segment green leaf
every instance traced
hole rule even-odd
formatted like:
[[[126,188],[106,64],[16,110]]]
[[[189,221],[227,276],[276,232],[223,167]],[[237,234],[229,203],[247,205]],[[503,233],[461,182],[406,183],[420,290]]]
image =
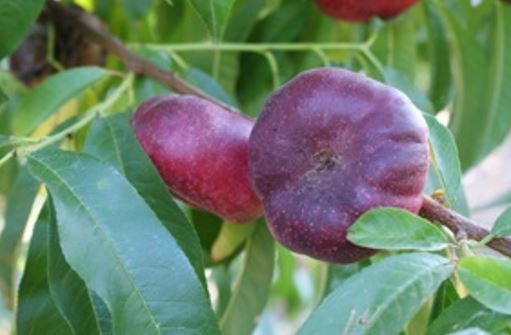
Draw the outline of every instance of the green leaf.
[[[8,97],[4,92],[0,86],[0,105],[1,105],[8,100]]]
[[[456,91],[456,97],[450,126],[455,136],[460,151],[460,155],[463,171],[479,161],[505,138],[511,126],[511,115],[508,110],[511,103],[511,97],[507,92],[511,91],[511,64],[507,60],[511,54],[511,8],[497,0],[492,2],[493,10],[489,21],[492,25],[490,36],[485,39],[492,43],[487,54],[484,47],[476,40],[477,32],[475,28],[463,26],[463,21],[446,8],[442,2],[437,1],[451,32],[452,52],[454,57],[453,66]],[[471,10],[470,14],[477,16],[477,10]]]
[[[47,205],[42,211],[35,226],[31,240],[24,272],[21,281],[18,294],[18,303],[16,317],[16,322],[17,334],[24,335],[39,335],[43,334],[62,335],[74,335],[73,331],[59,311],[54,302],[49,289],[49,284],[47,274],[47,255],[48,249],[47,228],[50,223],[50,210]]]
[[[426,25],[428,33],[429,41],[428,45],[429,49],[429,57],[431,69],[431,81],[429,89],[429,98],[433,104],[435,111],[440,111],[447,105],[452,98],[453,93],[452,84],[452,80],[449,61],[450,61],[450,56],[449,43],[446,34],[444,25],[438,12],[431,1],[429,0],[420,2],[422,3],[426,19]]]
[[[432,191],[439,188],[444,189],[446,196],[447,204],[463,214],[467,214],[468,209],[464,200],[461,184],[461,179],[462,175],[458,152],[454,138],[451,132],[437,120],[434,116],[427,114],[423,114],[428,125],[430,133],[431,159],[430,177],[428,180],[428,188]]]
[[[396,250],[409,250],[432,251],[441,250],[447,247],[450,243],[449,238],[443,231],[433,224],[423,219],[404,210],[393,208],[380,208],[371,210],[362,215],[348,230],[348,239],[355,244],[369,248],[377,249]]]
[[[324,295],[325,296],[329,294],[333,291],[350,277],[355,274],[359,272],[368,265],[366,261],[363,261],[350,264],[328,264],[327,276]]]
[[[113,335],[112,328],[112,324],[111,315],[107,305],[105,303],[94,291],[90,291],[91,297],[96,315],[99,325],[101,331],[101,335]]]
[[[147,334],[172,334],[179,332],[217,334],[218,330],[207,294],[188,259],[174,239],[161,224],[156,215],[118,171],[112,167],[88,155],[53,150],[30,154],[28,161],[30,172],[45,183],[54,200],[62,250],[71,267],[84,279],[90,289],[96,292],[107,304],[111,313],[114,333],[130,335]]]
[[[202,89],[203,91],[220,100],[232,106],[235,106],[235,102],[233,100],[214,79],[204,72],[195,68],[191,68],[187,70],[184,76],[187,82]]]
[[[472,297],[487,307],[498,312],[505,314],[511,314],[511,260],[507,259],[498,259],[485,256],[474,256],[464,258],[460,261],[459,274],[461,280]]]
[[[33,21],[35,21],[45,2],[44,0],[26,0],[20,1],[4,0],[0,0],[0,31],[2,31],[2,37],[0,40],[0,60],[15,50],[22,41],[24,37],[27,33]]]
[[[7,205],[5,213],[5,225],[0,236],[0,272],[2,287],[2,291],[8,306],[13,307],[16,283],[17,281],[17,269],[18,259],[22,238],[39,186],[38,181],[31,177],[26,168],[23,168],[18,171],[12,187],[7,197]]]
[[[57,230],[57,224],[54,209],[50,206],[50,212],[49,223],[47,226],[48,245],[47,266],[49,289],[55,303],[61,314],[72,328],[75,335],[100,335],[99,325],[96,320],[94,311],[90,296],[84,281],[70,268],[65,259],[59,244],[59,238]]]
[[[84,147],[84,151],[112,165],[125,176],[155,213],[188,257],[201,281],[205,283],[204,273],[203,256],[201,252],[199,239],[193,227],[176,204],[163,181],[155,168],[140,146],[130,125],[128,113],[122,113],[111,117],[98,119],[93,122]]]
[[[223,223],[221,230],[211,249],[211,258],[213,262],[217,262],[227,258],[235,252],[245,241],[251,234],[255,228],[254,224],[241,224]]]
[[[269,295],[273,273],[275,252],[274,247],[274,241],[267,229],[265,222],[261,220],[258,224],[247,243],[245,251],[245,259],[242,272],[231,295],[231,299],[220,322],[222,334],[227,335],[250,335],[254,330],[258,320],[263,310]]]
[[[416,72],[417,46],[415,32],[415,23],[413,20],[405,19],[408,17],[401,17],[390,22],[388,26],[387,41],[388,45],[387,54],[387,65],[404,74],[409,80],[413,80]]]
[[[145,17],[148,13],[149,10],[151,6],[151,0],[122,0],[122,3],[125,10],[127,14],[130,19],[141,19]]]
[[[384,69],[384,78],[386,83],[400,90],[408,96],[418,108],[424,112],[433,113],[434,110],[432,104],[424,93],[417,89],[411,80],[402,72],[392,68],[386,67]]]
[[[470,297],[468,297],[454,303],[436,318],[431,324],[427,331],[426,335],[442,335],[472,327],[477,327],[494,334],[507,327],[511,322],[511,316],[500,314],[487,308]]]
[[[413,253],[389,257],[363,270],[359,273],[349,278],[324,300],[304,324],[298,334],[336,334],[340,333],[349,334],[398,334],[408,321],[418,310],[425,299],[431,296],[443,281],[451,275],[453,268],[448,259],[434,255],[423,253]]]
[[[215,40],[220,40],[224,33],[228,20],[231,10],[236,0],[189,0],[194,9],[196,10],[199,15],[206,24],[211,34]]]
[[[36,87],[25,96],[21,100],[15,113],[13,124],[13,130],[16,135],[27,135],[37,128],[43,122],[59,109],[64,103],[77,96],[91,86],[108,75],[106,71],[99,68],[91,67],[83,67],[69,70],[52,76]]]
[[[504,212],[504,213],[499,216],[496,222],[491,231],[492,234],[496,236],[503,237],[510,235],[511,235],[511,207]]]
[[[430,316],[430,320],[434,320],[446,309],[454,303],[461,299],[451,279],[446,281],[444,281],[440,287],[436,292]]]

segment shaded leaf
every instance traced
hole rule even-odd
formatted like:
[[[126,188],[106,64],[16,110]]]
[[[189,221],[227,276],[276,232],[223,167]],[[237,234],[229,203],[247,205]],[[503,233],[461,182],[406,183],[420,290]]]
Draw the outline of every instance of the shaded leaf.
[[[62,250],[71,267],[84,279],[90,289],[94,291],[105,301],[111,313],[114,333],[125,334],[173,334],[177,331],[217,334],[218,330],[207,295],[187,257],[149,207],[117,170],[91,156],[55,150],[50,150],[29,155],[28,160],[31,173],[44,181],[54,200]]]
[[[39,335],[43,334],[62,335],[74,335],[73,331],[59,311],[54,302],[49,289],[49,284],[47,274],[47,256],[48,248],[47,229],[50,222],[50,210],[47,205],[42,211],[36,224],[34,230],[30,245],[24,273],[20,285],[18,295],[18,304],[16,316],[16,323],[17,333],[21,335]]]
[[[251,234],[255,228],[255,224],[241,224],[243,225],[228,223],[222,224],[222,228],[217,238],[212,247],[211,252],[211,257],[213,262],[217,262],[222,260],[228,257],[234,253],[245,241]]]
[[[365,267],[370,264],[366,261],[362,261],[351,264],[328,264],[328,270],[326,284],[324,295],[325,296],[329,294],[333,291],[350,277],[355,274],[359,272]]]
[[[410,213],[404,210],[393,208],[381,208],[371,210],[362,215],[348,230],[348,239],[355,244],[369,248],[377,249],[396,250],[409,250],[432,251],[440,250],[446,248],[450,243],[449,238],[443,231],[433,224],[424,219]]]
[[[264,221],[260,220],[246,245],[244,265],[240,275],[231,294],[231,298],[220,322],[222,334],[227,335],[250,335],[254,330],[260,316],[263,310],[269,295],[273,272],[275,251],[274,248],[274,241],[268,230]]]
[[[504,213],[499,216],[496,222],[491,231],[492,234],[496,236],[503,237],[510,235],[511,235],[511,208],[508,208]]]
[[[449,27],[454,59],[453,64],[456,93],[454,108],[450,126],[453,131],[459,148],[462,167],[465,170],[480,160],[505,138],[511,126],[511,115],[508,111],[511,101],[511,97],[507,92],[511,91],[511,63],[506,61],[511,54],[511,8],[498,1],[492,1],[493,8],[491,20],[491,33],[488,39],[491,43],[490,51],[486,54],[483,46],[478,42],[475,28],[464,26],[462,20],[442,4],[440,8]],[[478,16],[478,11],[474,10],[469,12],[474,16]]]
[[[189,0],[191,4],[205,23],[206,23],[208,29],[215,40],[220,40],[222,37],[225,30],[232,7],[236,0]]]
[[[493,334],[497,333],[511,324],[511,316],[500,314],[487,308],[470,297],[467,297],[452,304],[431,323],[426,335],[442,335],[472,327],[477,327]]]
[[[152,1],[150,0],[122,0],[122,3],[124,8],[130,19],[141,19],[145,17],[147,15],[151,5]]]
[[[155,213],[188,257],[201,281],[205,282],[203,270],[203,257],[199,245],[199,240],[195,231],[191,224],[186,218],[171,196],[166,186],[155,168],[140,146],[129,123],[129,113],[123,113],[109,117],[95,120],[91,128],[84,147],[84,151],[104,161],[109,163],[125,176]]]
[[[84,67],[68,70],[50,77],[41,84],[37,86],[24,96],[21,100],[14,116],[13,125],[13,133],[19,135],[27,135],[54,113],[65,103],[69,100],[75,97],[100,80],[107,76],[107,72],[99,68],[91,67]]]
[[[511,260],[507,259],[500,259],[483,256],[474,256],[463,258],[460,263],[459,274],[460,278],[463,283],[472,297],[487,307],[498,312],[505,314],[511,314]]]
[[[65,259],[59,244],[59,239],[55,214],[52,207],[50,206],[49,222],[47,226],[47,246],[48,250],[47,259],[47,272],[49,287],[54,303],[73,330],[73,333],[77,335],[91,335],[100,334],[99,326],[96,319],[90,296],[84,281],[70,268]]]
[[[431,70],[431,81],[429,89],[429,100],[433,103],[435,112],[443,109],[452,98],[453,93],[452,84],[452,80],[449,61],[450,61],[450,54],[449,45],[446,34],[444,25],[438,12],[435,8],[432,1],[429,0],[421,2],[424,10],[429,41],[428,45],[429,49],[429,57]]]
[[[2,31],[2,37],[0,40],[0,59],[1,59],[13,52],[22,41],[24,37],[28,32],[32,23],[35,21],[45,2],[44,0],[26,0],[20,1],[4,0],[0,0],[0,31]]]
[[[438,287],[452,272],[453,268],[448,259],[430,254],[420,253],[413,253],[394,256],[387,258],[365,269],[348,279],[326,298],[307,320],[298,334],[334,334],[338,333],[351,334],[397,334],[420,307],[424,299],[429,298]]]
[[[194,68],[190,68],[185,72],[184,78],[191,84],[200,88],[205,92],[218,99],[232,106],[235,106],[235,103],[232,98],[230,98],[220,85],[212,78],[207,74],[200,70]]]
[[[23,168],[18,171],[12,187],[7,197],[7,204],[5,214],[5,225],[0,236],[0,269],[2,293],[8,305],[13,307],[17,273],[17,262],[23,234],[32,209],[33,204],[40,184],[28,172],[26,168]]]
[[[0,86],[0,105],[1,105],[8,100],[8,98],[6,94],[4,92]]]

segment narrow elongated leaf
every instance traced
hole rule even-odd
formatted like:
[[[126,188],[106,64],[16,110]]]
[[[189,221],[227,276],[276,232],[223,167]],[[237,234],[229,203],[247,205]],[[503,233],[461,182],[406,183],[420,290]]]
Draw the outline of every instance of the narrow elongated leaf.
[[[417,46],[415,32],[414,21],[402,17],[390,23],[387,35],[388,51],[387,59],[388,65],[406,75],[407,78],[411,80],[415,77],[417,53]]]
[[[48,251],[47,242],[47,228],[50,223],[50,210],[47,205],[42,211],[35,226],[29,249],[25,270],[20,284],[18,296],[18,304],[16,316],[16,322],[17,334],[24,335],[39,335],[43,334],[66,335],[74,335],[73,331],[59,311],[54,302],[50,292],[47,274],[47,255]]]
[[[16,178],[7,198],[7,206],[5,214],[5,224],[0,239],[0,271],[2,287],[2,292],[7,302],[8,306],[12,307],[16,280],[16,268],[18,256],[22,238],[37,192],[39,184],[28,172],[26,168],[22,168],[17,174]]]
[[[459,273],[461,280],[472,297],[487,307],[498,312],[511,315],[511,260],[507,259],[498,259],[485,256],[474,256],[468,257],[461,260],[459,269]]]
[[[4,103],[4,102],[8,100],[8,98],[6,94],[4,92],[0,86],[0,105]]]
[[[122,3],[124,8],[130,19],[140,19],[146,16],[150,8],[151,4],[151,0],[122,0]]]
[[[252,224],[247,224],[241,225],[224,223],[218,237],[212,247],[211,252],[211,256],[213,263],[224,259],[233,254],[237,249],[241,247],[247,238],[253,231],[256,225]]]
[[[511,103],[511,97],[508,93],[511,89],[511,64],[507,61],[511,54],[511,7],[494,0],[491,21],[492,26],[490,38],[491,44],[490,51],[486,56],[484,49],[475,38],[476,32],[464,26],[460,19],[442,5],[444,17],[450,28],[454,59],[453,65],[456,90],[456,96],[453,115],[450,126],[455,136],[460,152],[461,163],[464,170],[476,163],[505,138],[511,126],[511,115],[508,110]]]
[[[62,250],[71,267],[84,279],[90,289],[94,291],[105,301],[111,313],[113,333],[130,335],[149,334],[174,334],[178,332],[217,334],[218,330],[207,294],[188,259],[174,239],[161,224],[156,215],[118,171],[112,167],[88,155],[52,150],[31,154],[28,158],[30,171],[45,183],[53,197],[57,216],[58,228]]]
[[[274,265],[274,258],[275,252],[273,239],[267,229],[265,222],[260,221],[254,231],[247,243],[245,254],[245,260],[242,272],[231,295],[231,299],[221,320],[221,326],[222,334],[227,335],[251,335],[254,329],[267,301],[270,289]]]
[[[454,303],[435,319],[428,329],[426,335],[442,335],[472,327],[477,327],[494,334],[506,327],[511,323],[511,316],[500,314],[487,308],[472,298],[468,297]]]
[[[47,226],[47,234],[48,256],[47,273],[50,292],[57,308],[73,330],[74,334],[79,335],[99,335],[100,331],[89,293],[84,281],[73,271],[67,263],[62,253],[59,243],[56,218],[52,206],[49,206],[51,210],[49,223]]]
[[[97,294],[91,291],[91,297],[95,312],[99,325],[101,331],[101,335],[113,335],[112,328],[112,321],[110,312],[107,305],[105,303]]]
[[[462,175],[458,152],[454,138],[450,130],[437,121],[433,115],[423,114],[430,130],[431,162],[430,176],[427,187],[432,191],[439,188],[445,191],[447,203],[449,205],[461,213],[467,214],[468,209],[464,200],[461,184],[461,179]]]
[[[429,91],[429,98],[433,104],[435,112],[442,110],[452,98],[453,93],[452,84],[452,80],[449,61],[450,55],[449,45],[446,34],[444,25],[438,12],[435,8],[431,0],[421,1],[424,10],[426,21],[426,25],[428,32],[429,42],[428,46],[430,50],[429,55],[431,70],[431,81]]]
[[[20,1],[0,0],[0,30],[2,33],[2,37],[0,40],[0,59],[1,59],[13,52],[22,41],[25,35],[29,30],[32,23],[37,17],[44,4],[45,0],[26,0]]]
[[[491,233],[496,236],[504,237],[505,236],[511,235],[511,208],[508,208],[504,213],[499,216],[495,224],[492,229]]]
[[[205,283],[203,258],[198,237],[192,225],[180,210],[168,191],[166,186],[157,171],[141,148],[130,125],[128,112],[107,118],[98,119],[93,123],[85,144],[84,151],[96,157],[109,163],[125,175],[128,180],[137,190],[175,239],[190,260],[199,278]]]
[[[189,0],[191,4],[206,24],[214,39],[219,40],[222,36],[225,30],[226,25],[233,5],[236,0]]]
[[[376,249],[399,250],[409,250],[432,251],[444,249],[449,245],[449,238],[443,231],[433,224],[423,219],[404,210],[393,208],[382,208],[369,211],[360,217],[348,230],[348,239],[355,244],[366,247]]]
[[[424,253],[414,253],[394,256],[385,259],[363,270],[359,273],[349,278],[325,299],[304,324],[298,334],[385,334],[389,335],[398,334],[408,321],[420,307],[424,299],[432,295],[438,287],[453,271],[453,267],[448,260],[442,257]]]
[[[328,269],[324,295],[325,296],[329,294],[348,279],[348,278],[362,270],[365,266],[369,265],[364,261],[351,264],[329,264]]]
[[[91,67],[83,67],[69,70],[52,76],[36,87],[25,96],[21,100],[14,116],[13,125],[14,134],[21,135],[26,135],[33,131],[39,125],[59,109],[66,102],[75,97],[100,80],[107,76],[107,72],[99,68]]]

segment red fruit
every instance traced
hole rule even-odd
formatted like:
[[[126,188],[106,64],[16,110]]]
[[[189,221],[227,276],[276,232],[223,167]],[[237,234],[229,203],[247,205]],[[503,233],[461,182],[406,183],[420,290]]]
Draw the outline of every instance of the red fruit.
[[[405,95],[399,91],[361,75],[340,69],[324,68],[303,73],[274,93],[267,101],[263,111],[256,123],[249,140],[249,173],[255,189],[263,204],[270,229],[275,238],[291,250],[326,261],[348,263],[370,256],[375,251],[355,246],[346,240],[347,230],[364,212],[376,207],[398,207],[417,213],[422,205],[422,193],[428,170],[428,129],[420,112]]]
[[[211,212],[227,220],[240,223],[251,221],[259,217],[262,212],[261,204],[251,189],[248,177],[248,139],[254,124],[253,120],[247,118],[236,112],[232,112],[201,98],[190,96],[169,95],[152,98],[142,104],[131,119],[137,137],[143,148],[155,165],[173,195],[194,207]]]
[[[316,0],[316,3],[324,13],[336,19],[354,22],[365,22],[374,17],[379,17],[383,19],[388,19],[404,11],[416,3],[418,0]]]

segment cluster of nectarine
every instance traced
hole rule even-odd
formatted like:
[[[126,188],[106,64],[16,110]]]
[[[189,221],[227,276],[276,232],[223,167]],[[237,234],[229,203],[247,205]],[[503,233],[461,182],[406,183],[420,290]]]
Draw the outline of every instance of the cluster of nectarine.
[[[264,213],[273,236],[291,250],[330,262],[349,263],[370,256],[374,251],[353,245],[347,239],[347,230],[364,212],[376,207],[399,207],[417,214],[422,204],[422,193],[428,170],[428,130],[419,110],[399,91],[356,73],[333,68],[324,68],[306,72],[296,77],[269,97],[259,118],[254,120],[198,97],[173,95],[152,98],[141,105],[131,120],[138,140],[157,168],[172,194],[192,206],[215,214],[229,221],[240,223],[253,221]],[[316,0],[321,9],[333,17],[354,21],[365,21],[374,16],[388,18],[412,5],[415,1]]]

